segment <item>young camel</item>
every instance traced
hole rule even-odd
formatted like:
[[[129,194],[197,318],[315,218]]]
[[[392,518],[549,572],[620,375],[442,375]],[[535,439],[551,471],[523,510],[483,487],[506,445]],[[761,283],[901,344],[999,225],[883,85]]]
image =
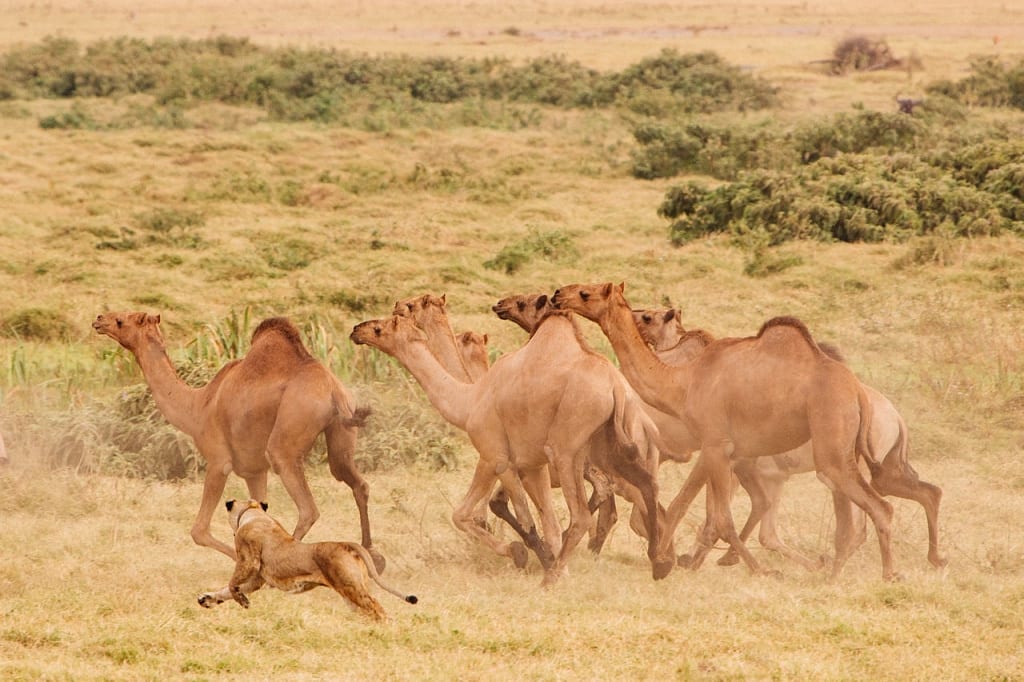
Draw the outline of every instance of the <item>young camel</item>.
[[[696,465],[708,482],[707,507],[708,519],[693,564],[698,567],[719,536],[731,545],[754,573],[761,572],[760,565],[738,537],[730,511],[731,461],[786,452],[811,439],[817,476],[832,490],[836,515],[835,554],[832,577],[837,579],[856,541],[850,502],[864,509],[873,522],[879,540],[883,580],[895,580],[890,533],[893,509],[858,471],[857,456],[863,457],[873,472],[880,466],[871,451],[866,434],[872,418],[871,405],[859,381],[847,367],[824,354],[801,322],[793,318],[775,318],[765,323],[756,337],[716,340],[694,359],[677,367],[664,364],[644,341],[635,324],[622,285],[570,285],[555,292],[555,306],[577,312],[599,324],[611,342],[626,375],[644,400],[683,419],[700,441],[701,454]],[[678,496],[669,508],[665,529],[666,537],[675,530],[685,508]]]
[[[354,343],[370,345],[398,359],[422,386],[430,401],[446,420],[467,432],[480,456],[469,491],[452,516],[459,529],[504,556],[511,556],[510,543],[503,543],[473,521],[473,512],[499,479],[511,498],[518,518],[533,538],[538,537],[524,492],[528,492],[540,512],[545,538],[553,545],[562,537],[560,552],[545,573],[543,585],[553,584],[565,571],[571,553],[592,522],[582,484],[587,453],[585,446],[595,431],[606,428],[622,446],[605,457],[593,464],[627,479],[641,491],[648,509],[657,510],[657,483],[646,464],[657,456],[655,427],[638,408],[634,392],[607,359],[567,340],[576,339],[576,331],[568,315],[555,313],[545,320],[525,347],[501,357],[479,381],[471,384],[457,381],[448,373],[429,349],[426,334],[410,320],[400,316],[363,322],[355,327],[350,336]],[[660,555],[661,515],[654,513],[646,515],[650,542],[648,552],[656,578],[668,575],[675,557]],[[571,517],[563,537],[552,504],[549,466],[557,471]],[[543,542],[537,539],[527,543],[541,556]]]
[[[356,468],[353,458],[358,428],[364,425],[370,409],[354,406],[350,393],[334,375],[307,352],[294,325],[286,318],[270,318],[260,323],[253,334],[251,348],[245,358],[227,363],[205,387],[192,388],[179,378],[166,352],[160,328],[160,316],[137,312],[111,312],[100,314],[92,325],[97,332],[111,337],[135,356],[159,410],[172,425],[192,437],[206,464],[202,502],[190,535],[198,545],[211,547],[236,560],[235,548],[215,538],[210,531],[211,520],[231,471],[245,480],[251,499],[266,500],[268,468],[278,474],[298,509],[298,520],[292,535],[297,541],[305,535],[320,515],[304,474],[304,459],[320,433],[325,434],[331,474],[351,487],[359,512],[363,546],[370,551],[379,572],[384,568],[384,558],[372,548],[368,509],[369,487]]]
[[[929,541],[928,560],[935,567],[943,567],[947,563],[938,551],[938,514],[942,493],[939,487],[921,480],[907,459],[908,440],[906,426],[901,416],[888,398],[870,386],[863,385],[874,410],[870,436],[873,452],[886,453],[879,475],[872,476],[871,484],[880,494],[901,497],[917,501],[925,510]],[[767,549],[777,551],[812,570],[820,564],[810,560],[784,544],[778,536],[776,518],[784,484],[792,475],[814,471],[813,450],[810,442],[786,453],[734,462],[734,471],[751,496],[751,512],[739,538],[745,542],[760,518],[759,543]],[[666,365],[680,364],[692,358],[715,339],[703,330],[683,330],[678,309],[633,310],[633,317],[643,338]],[[840,352],[828,344],[820,343],[820,347],[835,360],[845,362]],[[732,548],[717,562],[721,565],[732,565],[739,560]],[[863,524],[867,519],[859,513],[858,525],[858,546],[865,537]]]

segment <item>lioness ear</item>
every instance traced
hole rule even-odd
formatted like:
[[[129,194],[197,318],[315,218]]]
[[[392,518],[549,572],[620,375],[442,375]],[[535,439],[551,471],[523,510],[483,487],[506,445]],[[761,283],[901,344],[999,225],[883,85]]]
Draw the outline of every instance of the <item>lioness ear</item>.
[[[230,512],[233,508],[235,501],[235,500],[231,499],[233,500],[228,500],[225,505],[227,510]]]
[[[260,502],[260,506],[263,511],[267,511],[269,506],[269,504],[265,502]]]

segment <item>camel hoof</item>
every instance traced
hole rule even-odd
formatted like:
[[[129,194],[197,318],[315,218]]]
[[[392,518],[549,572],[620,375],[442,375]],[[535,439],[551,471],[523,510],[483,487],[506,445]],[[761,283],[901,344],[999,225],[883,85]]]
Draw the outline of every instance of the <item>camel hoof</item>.
[[[386,567],[386,560],[375,548],[366,548],[373,562],[378,575],[383,575]]]
[[[547,588],[552,586],[560,580],[562,576],[566,573],[565,569],[558,570],[554,569],[547,569],[542,582],[542,587]]]
[[[722,566],[733,566],[739,564],[739,558],[737,554],[733,552],[728,552],[718,559],[717,565]]]
[[[766,577],[775,579],[779,579],[783,578],[783,574],[781,571],[774,569],[762,569],[759,574]]]
[[[603,548],[604,540],[603,538],[593,538],[588,541],[587,547],[589,551],[595,555],[599,555]]]
[[[692,555],[688,554],[680,554],[677,559],[677,565],[682,568],[688,568],[692,566],[694,559]]]
[[[660,560],[657,560],[652,563],[652,575],[654,580],[661,580],[668,576],[671,572],[676,562],[671,559],[664,559]]]
[[[883,580],[887,582],[892,582],[896,583],[904,581],[904,577],[899,573],[897,572],[893,572],[887,575],[883,575]]]
[[[929,556],[929,561],[935,568],[940,569],[945,568],[948,564],[948,560],[940,556],[936,555],[934,556]]]
[[[527,549],[523,543],[519,542],[512,542],[510,545],[510,550],[513,562],[516,568],[521,569],[525,568],[528,562],[528,558],[529,554]]]

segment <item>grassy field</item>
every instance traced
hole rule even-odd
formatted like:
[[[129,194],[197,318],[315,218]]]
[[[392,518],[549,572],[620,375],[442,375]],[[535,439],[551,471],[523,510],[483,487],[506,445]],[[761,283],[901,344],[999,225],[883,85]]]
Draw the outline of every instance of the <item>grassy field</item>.
[[[12,462],[0,471],[0,677],[13,680],[332,679],[1024,679],[1024,468],[1024,241],[1012,234],[966,238],[941,233],[873,243],[789,242],[770,250],[725,233],[673,247],[668,221],[656,212],[668,189],[693,176],[640,180],[633,176],[635,115],[613,108],[568,108],[484,100],[409,107],[355,107],[342,121],[284,121],[255,106],[199,100],[178,111],[140,94],[98,99],[0,98],[0,420]],[[944,488],[940,541],[950,565],[939,572],[928,565],[924,514],[916,504],[893,499],[897,583],[883,583],[873,531],[836,584],[750,545],[781,578],[758,577],[713,563],[652,582],[643,543],[621,523],[600,558],[579,550],[565,580],[544,591],[536,562],[521,572],[463,539],[449,519],[469,483],[476,456],[466,437],[444,424],[403,369],[346,339],[353,323],[388,314],[394,301],[421,293],[445,293],[455,329],[487,333],[492,357],[518,348],[526,335],[489,311],[498,298],[573,282],[625,281],[631,304],[679,306],[685,324],[726,336],[750,336],[770,316],[797,315],[818,338],[839,344],[859,377],[891,398],[910,427],[912,460],[922,477]],[[186,11],[171,3],[98,0],[85,6],[8,1],[0,27],[0,54],[58,35],[87,44],[100,38],[248,36],[255,45],[520,61],[557,54],[601,71],[623,69],[668,47],[686,53],[707,49],[778,88],[778,102],[765,111],[722,111],[722,125],[803,125],[849,111],[894,111],[896,95],[919,97],[934,80],[964,78],[975,56],[1019,60],[1024,53],[1022,12],[1005,3],[792,3],[761,0],[728,5],[633,2],[378,2],[341,10],[338,3],[191,3]],[[243,340],[263,316],[289,315],[312,347],[375,413],[361,443],[376,542],[389,561],[385,579],[421,598],[411,607],[377,591],[392,620],[382,626],[363,620],[326,589],[299,596],[261,590],[246,611],[231,603],[203,611],[194,597],[227,581],[232,564],[188,538],[203,486],[189,445],[147,411],[135,361],[89,327],[96,314],[111,309],[159,311],[171,358],[200,377],[230,356],[222,342]],[[785,539],[809,555],[831,553],[833,514],[824,486],[807,474],[790,482],[780,515]],[[322,514],[308,540],[355,539],[359,524],[348,488],[332,479],[318,451],[307,468]],[[839,40],[855,33],[884,38],[908,67],[832,76],[821,65]],[[1021,110],[968,107],[961,127],[1018,139],[1024,131]],[[173,461],[140,464],[126,448],[128,429],[176,454]],[[296,513],[277,478],[270,479],[270,510],[289,527]],[[517,269],[484,266],[544,239],[558,248],[529,250]],[[686,475],[686,466],[664,466],[661,495],[667,503]],[[676,546],[686,547],[703,516],[701,497],[680,528]],[[595,348],[611,353],[597,327],[584,328]],[[238,478],[230,480],[225,499],[246,495]],[[217,514],[213,531],[229,537],[226,514]],[[748,502],[740,494],[733,515],[742,519]]]

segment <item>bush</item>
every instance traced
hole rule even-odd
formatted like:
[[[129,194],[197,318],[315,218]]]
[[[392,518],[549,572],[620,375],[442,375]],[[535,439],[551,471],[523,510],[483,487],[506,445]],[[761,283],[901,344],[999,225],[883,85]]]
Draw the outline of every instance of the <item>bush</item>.
[[[546,260],[558,260],[577,256],[578,252],[570,236],[560,231],[554,231],[542,233],[532,229],[530,234],[525,238],[503,248],[494,258],[483,263],[485,268],[495,270],[501,270],[508,274],[513,274],[517,272],[527,263],[536,257]]]

